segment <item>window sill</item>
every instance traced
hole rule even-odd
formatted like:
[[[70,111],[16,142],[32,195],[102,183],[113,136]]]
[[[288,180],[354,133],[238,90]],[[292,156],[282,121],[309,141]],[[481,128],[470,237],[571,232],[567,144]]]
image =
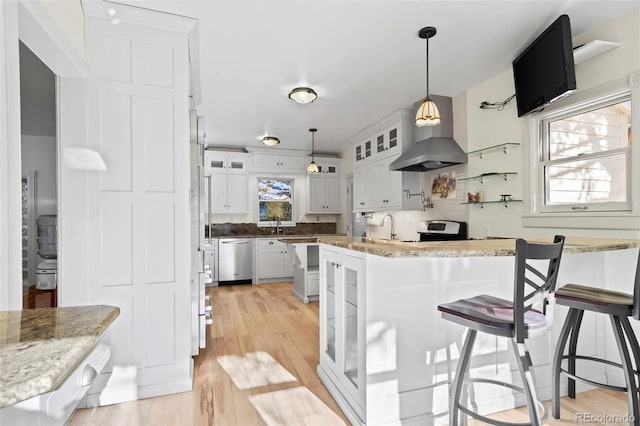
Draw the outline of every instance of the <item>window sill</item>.
[[[585,229],[613,229],[640,230],[640,214],[627,212],[592,212],[588,213],[548,213],[522,216],[522,223],[523,227],[534,228],[562,228]]]

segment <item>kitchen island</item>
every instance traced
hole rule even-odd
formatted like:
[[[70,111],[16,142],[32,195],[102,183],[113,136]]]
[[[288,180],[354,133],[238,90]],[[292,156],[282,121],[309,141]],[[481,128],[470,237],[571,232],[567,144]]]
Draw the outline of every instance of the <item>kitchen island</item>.
[[[378,239],[354,240],[344,237],[320,238],[320,363],[317,373],[353,424],[448,424],[448,386],[453,377],[466,329],[440,318],[438,304],[485,293],[512,300],[514,265],[515,239],[507,239],[406,243]],[[557,286],[574,282],[630,292],[640,241],[567,237]],[[470,372],[475,377],[485,377],[512,382],[518,380],[517,366],[511,356],[506,339],[479,334]],[[544,399],[550,399],[550,365],[557,336],[567,309],[555,306],[548,334],[528,342],[538,378],[539,395]],[[472,394],[473,402],[484,415],[524,404],[524,399],[507,388],[477,385]],[[601,318],[585,317],[580,349],[586,355],[609,357],[607,325]],[[590,369],[591,380],[610,380],[617,373],[604,366]],[[531,240],[552,242],[551,237]],[[586,329],[594,333],[590,340]]]
[[[104,337],[109,326],[119,315],[119,308],[105,305],[38,309],[0,312],[0,399],[0,424],[42,423],[51,424],[64,423],[109,358],[110,352],[108,344]]]

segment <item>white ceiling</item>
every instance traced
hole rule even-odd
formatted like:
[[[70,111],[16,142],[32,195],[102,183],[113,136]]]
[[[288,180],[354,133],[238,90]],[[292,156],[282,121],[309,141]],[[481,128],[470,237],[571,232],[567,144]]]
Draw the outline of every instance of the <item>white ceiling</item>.
[[[640,5],[640,0],[586,0],[418,1],[269,1],[119,0],[119,2],[199,19],[202,96],[198,111],[205,116],[207,141],[210,145],[230,147],[261,146],[260,139],[265,134],[277,135],[282,142],[276,149],[310,149],[311,139],[308,129],[316,126],[316,151],[334,153],[342,152],[349,144],[349,138],[374,121],[401,107],[409,107],[425,95],[425,42],[416,35],[423,26],[435,26],[438,34],[430,40],[430,91],[435,94],[453,96],[511,67],[511,62],[517,53],[562,13],[570,15],[573,36]],[[318,101],[305,105],[295,104],[286,97],[290,89],[300,85],[309,85],[319,93]]]

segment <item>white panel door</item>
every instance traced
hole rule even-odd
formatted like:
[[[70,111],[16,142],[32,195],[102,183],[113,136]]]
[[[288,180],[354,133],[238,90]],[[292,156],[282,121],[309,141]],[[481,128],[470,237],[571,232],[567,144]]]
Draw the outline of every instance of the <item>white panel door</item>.
[[[128,372],[118,385],[108,382],[106,390],[112,403],[133,397],[141,398],[191,389],[191,331],[189,173],[188,68],[187,35],[130,24],[114,26],[107,20],[88,16],[86,21],[89,70],[88,121],[89,148],[99,151],[105,160],[107,171],[89,176],[87,203],[89,214],[89,269],[94,276],[89,283],[88,304],[107,303],[121,308],[120,318],[113,324],[112,343],[112,362],[107,370],[125,366]]]

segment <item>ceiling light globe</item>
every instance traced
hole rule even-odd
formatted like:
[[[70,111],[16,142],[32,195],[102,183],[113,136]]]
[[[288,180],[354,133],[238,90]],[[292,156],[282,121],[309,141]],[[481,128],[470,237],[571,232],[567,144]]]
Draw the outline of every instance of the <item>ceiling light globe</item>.
[[[306,87],[297,87],[292,90],[288,95],[289,99],[290,99],[297,103],[304,104],[311,103],[317,99],[317,94],[312,88]]]
[[[262,143],[269,146],[272,146],[280,144],[280,140],[277,137],[273,136],[266,136],[262,138]]]
[[[311,174],[318,173],[319,173],[319,169],[317,164],[313,161],[308,165],[307,169],[307,173]]]
[[[438,109],[435,103],[431,99],[427,98],[422,102],[416,113],[415,124],[417,127],[432,126],[436,126],[441,124],[441,117]]]

